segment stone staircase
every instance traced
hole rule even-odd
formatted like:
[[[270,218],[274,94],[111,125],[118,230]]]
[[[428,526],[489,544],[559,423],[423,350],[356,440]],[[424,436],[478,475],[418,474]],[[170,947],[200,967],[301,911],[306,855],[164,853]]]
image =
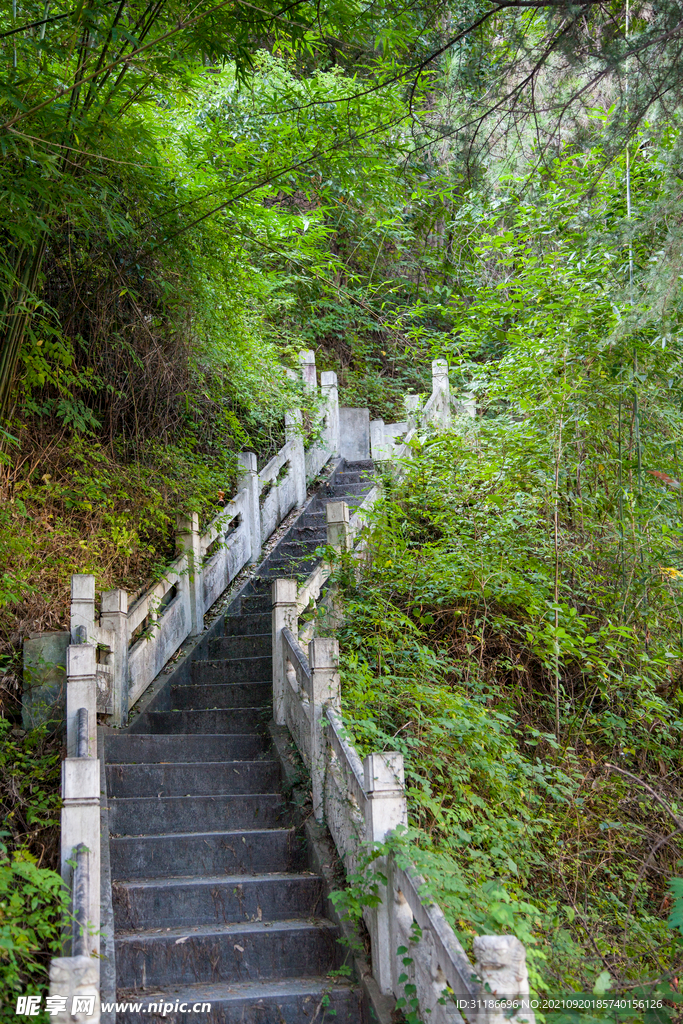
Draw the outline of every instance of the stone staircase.
[[[167,710],[150,710],[139,717],[129,731],[105,735],[105,749],[118,1001],[142,1002],[144,1009],[117,1014],[119,1024],[157,1017],[173,1024],[208,1021],[218,1024],[323,1024],[361,1024],[359,988],[345,976],[333,975],[345,958],[335,925],[324,916],[323,879],[312,871],[299,811],[283,790],[281,765],[270,742],[268,723],[272,717],[271,580],[279,576],[307,576],[316,563],[315,549],[326,542],[326,503],[340,499],[357,506],[370,489],[371,463],[340,463],[224,616],[222,633],[208,643],[208,660],[194,660],[189,683],[168,685]],[[192,1012],[193,1005],[211,1003],[211,1012]]]

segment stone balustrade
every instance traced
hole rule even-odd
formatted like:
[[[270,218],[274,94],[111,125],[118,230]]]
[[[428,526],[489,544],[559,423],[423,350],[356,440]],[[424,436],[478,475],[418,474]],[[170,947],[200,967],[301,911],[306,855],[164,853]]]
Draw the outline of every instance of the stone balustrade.
[[[320,396],[321,416],[319,440],[306,452],[299,409],[286,414],[286,443],[259,473],[255,453],[245,452],[238,456],[238,492],[201,532],[197,514],[177,516],[175,537],[178,555],[161,580],[132,602],[128,593],[121,589],[103,592],[99,610],[95,601],[96,580],[92,575],[73,575],[71,587],[71,626],[72,644],[84,637],[98,648],[95,695],[97,713],[108,715],[111,726],[125,725],[129,712],[186,638],[203,632],[205,615],[245,565],[258,561],[263,544],[291,510],[305,503],[307,484],[318,475],[326,463],[341,450],[336,374],[323,372]],[[306,352],[300,354],[305,388],[317,392],[314,353]]]
[[[125,590],[104,591],[97,610],[93,575],[73,575],[71,587],[71,644],[67,650],[66,730],[68,755],[63,765],[61,858],[62,875],[73,892],[76,929],[65,952],[73,954],[52,960],[50,994],[63,1000],[66,1008],[55,1021],[86,1019],[73,1008],[88,1003],[87,1020],[99,1022],[100,763],[97,757],[97,714],[106,715],[111,726],[125,725],[129,712],[185,639],[202,633],[205,614],[245,565],[258,561],[263,544],[291,510],[304,503],[307,485],[333,457],[395,461],[409,454],[409,442],[419,428],[448,425],[451,407],[447,363],[434,361],[432,393],[422,409],[417,395],[406,401],[407,420],[400,424],[370,423],[368,409],[339,409],[336,374],[321,373],[320,396],[321,419],[318,440],[306,451],[298,409],[286,416],[286,444],[259,473],[253,452],[238,455],[238,492],[201,533],[197,515],[178,515],[176,533],[178,556],[160,581],[131,602]],[[310,636],[306,651],[301,645],[310,624],[299,634],[298,621],[302,611],[319,600],[331,568],[322,563],[300,589],[294,580],[277,580],[273,587],[274,719],[288,726],[311,774],[315,817],[328,822],[337,846],[350,865],[370,843],[382,841],[406,816],[400,754],[373,754],[362,765],[341,726],[337,640]],[[419,896],[420,880],[389,863],[387,898],[367,915],[373,944],[373,971],[383,992],[396,992],[402,967],[392,950],[411,936],[408,915],[424,929],[412,970],[422,1005],[434,1008],[433,1021],[455,1020],[441,1008],[441,985],[462,993],[476,991],[466,979],[475,973],[437,907],[425,907]],[[378,491],[375,487],[351,518],[345,503],[328,504],[328,544],[339,550],[351,550]],[[498,970],[497,977],[521,976],[518,950],[515,970],[501,973],[503,947],[486,947],[479,974]],[[314,353],[300,354],[300,368],[305,390],[318,391]],[[334,612],[327,594],[328,616]]]
[[[369,853],[408,821],[402,755],[398,752],[371,753],[362,761],[347,735],[342,722],[338,640],[315,636],[315,615],[300,630],[299,617],[320,601],[332,567],[322,562],[300,587],[294,579],[276,579],[272,585],[272,611],[274,716],[276,724],[287,727],[311,777],[313,813],[317,821],[326,824],[348,874],[354,874]],[[372,974],[381,993],[404,999],[407,991],[416,995],[420,1014],[436,1024],[500,1024],[509,1019],[533,1024],[524,947],[514,936],[481,936],[473,942],[476,962],[473,966],[438,905],[424,896],[425,884],[414,868],[401,867],[392,854],[374,859],[370,870],[387,881],[379,886],[380,903],[364,910],[364,917],[371,937]],[[433,365],[434,385],[431,397],[420,410],[417,399],[408,403],[409,414],[402,444],[396,442],[401,432],[376,421],[370,424],[373,457],[388,461],[407,457],[410,440],[418,430],[451,423],[447,365],[437,360]],[[338,552],[354,552],[354,541],[378,491],[374,488],[352,518],[344,501],[327,505],[327,543]],[[325,595],[327,627],[340,613],[334,594]],[[512,1007],[496,1005],[496,1000],[507,1000]]]
[[[312,636],[303,648],[298,618],[320,595],[331,568],[318,566],[300,588],[295,579],[275,579],[272,586],[274,720],[276,724],[286,726],[311,777],[313,813],[318,822],[326,824],[348,874],[356,873],[366,854],[408,821],[402,755],[397,752],[378,752],[361,759],[347,735],[342,722],[338,640]],[[474,943],[476,962],[473,966],[438,905],[423,895],[425,883],[414,868],[401,867],[393,855],[375,858],[370,870],[387,881],[379,886],[380,903],[365,910],[364,917],[371,936],[372,974],[382,994],[405,998],[406,990],[416,993],[420,1014],[428,1013],[433,1024],[456,1024],[464,1019],[473,1024],[502,1024],[509,1019],[534,1024],[534,1015],[528,1005],[529,993],[524,946],[513,936],[481,936]],[[364,510],[362,505],[353,521],[344,502],[328,505],[328,545],[349,552]],[[513,1008],[495,1006],[495,1000],[511,1001]]]

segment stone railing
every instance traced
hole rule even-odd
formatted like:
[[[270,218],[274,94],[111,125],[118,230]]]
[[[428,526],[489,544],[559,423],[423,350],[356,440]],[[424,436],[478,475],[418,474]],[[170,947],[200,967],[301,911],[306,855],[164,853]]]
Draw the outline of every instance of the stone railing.
[[[299,618],[319,597],[331,569],[323,564],[299,587],[295,579],[276,579],[272,585],[273,681],[275,723],[287,727],[310,775],[314,817],[328,828],[348,874],[354,874],[366,854],[408,821],[402,755],[397,752],[370,753],[363,761],[346,735],[341,716],[338,642],[335,638],[311,636],[305,647],[302,641],[311,633],[310,622],[299,629]],[[393,856],[376,858],[371,869],[387,878],[379,905],[365,910],[364,915],[371,939],[372,972],[381,993],[399,998],[414,990],[421,1014],[428,1013],[433,1024],[451,1024],[463,1020],[502,1024],[511,1017],[510,1008],[495,1006],[495,1000],[512,1000],[517,1008],[515,1020],[535,1023],[528,1005],[529,993],[524,946],[513,936],[480,936],[474,942],[476,962],[473,966],[438,905],[423,896],[425,882],[414,869],[401,867]],[[353,543],[367,505],[350,518],[345,502],[328,504],[327,545],[353,553]],[[327,626],[340,614],[335,600],[327,598]]]
[[[97,756],[96,681],[96,648],[93,644],[76,642],[68,647],[66,709],[67,756],[62,763],[61,858],[61,874],[72,893],[72,916],[65,946],[66,956],[51,960],[50,969],[50,994],[56,1001],[57,1014],[52,1018],[59,1022],[88,1018],[90,1024],[99,1022],[100,888],[100,762]],[[80,631],[76,639],[81,639],[84,631]]]
[[[372,753],[362,760],[347,736],[342,722],[338,640],[315,635],[316,614],[300,625],[301,615],[317,606],[329,631],[340,620],[340,608],[332,587],[321,601],[322,590],[331,573],[330,565],[321,563],[300,587],[294,579],[276,579],[272,585],[273,685],[275,723],[287,727],[311,777],[312,805],[316,820],[327,825],[348,875],[355,872],[367,854],[408,821],[402,755],[397,752]],[[471,962],[438,905],[424,896],[425,883],[414,868],[402,868],[393,855],[375,858],[371,870],[386,878],[386,885],[380,885],[381,902],[363,911],[371,941],[372,973],[381,993],[398,998],[417,999],[420,1013],[436,1024],[455,1024],[464,1020],[485,1024],[502,1024],[511,1018],[534,1024],[534,1015],[529,1006],[529,989],[524,946],[513,936],[480,936],[474,940],[475,965]],[[435,360],[433,393],[421,409],[418,399],[408,401],[409,418],[404,424],[387,425],[375,420],[370,425],[373,458],[386,462],[408,456],[410,440],[419,429],[449,425],[451,407],[446,363]],[[327,544],[338,551],[358,555],[357,534],[378,492],[375,487],[352,517],[344,501],[327,505]],[[500,1000],[511,1001],[513,1008],[500,1004]]]
[[[394,424],[387,424],[381,419],[370,422],[371,456],[375,462],[391,462],[407,456],[409,443],[418,431],[430,427],[446,429],[450,424],[452,404],[449,385],[448,364],[444,358],[432,361],[432,393],[423,404],[421,395],[407,395],[404,400],[407,419]]]
[[[72,891],[76,928],[64,951],[73,954],[51,961],[51,995],[62,1000],[67,1008],[54,1019],[70,1021],[72,1006],[96,1004],[86,1011],[93,1024],[99,1019],[100,881],[100,763],[97,757],[97,715],[105,715],[110,725],[123,726],[131,709],[186,638],[202,633],[205,614],[244,566],[258,560],[262,546],[290,510],[304,503],[307,483],[314,479],[332,456],[353,459],[394,458],[404,453],[418,421],[445,424],[450,416],[447,367],[437,360],[433,365],[433,391],[420,415],[418,398],[407,406],[418,410],[413,419],[393,426],[369,420],[368,410],[339,409],[336,374],[322,372],[320,390],[321,426],[319,440],[305,451],[299,410],[287,414],[285,445],[259,473],[253,452],[239,455],[238,492],[202,533],[196,516],[177,516],[176,544],[179,554],[162,580],[130,603],[128,592],[118,589],[102,593],[100,609],[96,609],[94,575],[74,575],[71,587],[71,640],[66,659],[67,758],[63,765],[61,858],[62,875]],[[339,710],[335,641],[314,639],[307,655],[300,649],[299,638],[284,629],[319,596],[331,569],[321,564],[297,593],[295,581],[277,581],[294,587],[294,602],[275,603],[273,617],[277,652],[273,665],[288,666],[274,692],[275,719],[290,726],[313,776],[317,816],[324,813],[327,772],[316,769],[327,758],[328,734],[343,736],[338,722],[321,709]],[[352,518],[343,502],[328,506],[328,533],[334,546],[350,546],[375,495],[375,489]],[[314,354],[306,351],[299,358],[305,390],[318,390]],[[386,792],[372,774],[367,795],[368,807],[388,807]],[[372,770],[380,781],[387,775],[379,754]],[[382,829],[373,825],[375,839]]]
[[[108,715],[112,726],[125,725],[129,711],[187,637],[202,633],[205,614],[245,565],[258,561],[263,544],[292,509],[304,504],[307,487],[331,457],[340,453],[339,416],[336,373],[321,373],[321,393],[322,427],[320,440],[305,452],[300,410],[286,414],[286,443],[261,471],[257,471],[256,456],[248,452],[238,455],[238,492],[201,533],[197,514],[176,516],[176,547],[179,553],[161,581],[131,602],[127,591],[120,589],[103,592],[99,610],[95,603],[95,576],[73,575],[71,587],[71,643],[83,638],[98,647],[96,712]],[[315,360],[312,351],[301,353],[302,374],[306,390],[317,391]]]

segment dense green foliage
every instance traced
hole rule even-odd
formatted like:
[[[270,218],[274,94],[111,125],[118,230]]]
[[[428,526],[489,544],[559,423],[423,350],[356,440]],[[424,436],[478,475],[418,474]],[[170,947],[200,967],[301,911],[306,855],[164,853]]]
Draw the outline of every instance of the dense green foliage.
[[[349,582],[342,644],[346,717],[362,749],[399,749],[405,755],[415,856],[466,947],[473,934],[510,927],[529,948],[536,988],[591,990],[608,982],[617,989],[676,976],[683,952],[676,930],[668,879],[681,871],[683,656],[678,448],[683,426],[680,380],[680,288],[670,280],[674,230],[660,216],[677,191],[669,173],[678,133],[666,131],[657,150],[640,156],[634,175],[639,217],[633,244],[639,273],[630,291],[624,237],[623,164],[593,183],[599,152],[571,155],[530,188],[511,178],[488,200],[471,193],[458,208],[455,227],[463,241],[459,273],[440,305],[412,310],[413,331],[449,357],[464,397],[477,396],[478,417],[459,416],[452,431],[416,443],[400,485],[389,476],[371,528],[369,556],[359,581]]]
[[[59,783],[61,755],[60,744],[46,734],[45,727],[23,735],[22,730],[12,729],[8,721],[0,718],[0,811],[2,815],[2,830],[0,834],[0,1006],[13,1012],[16,996],[43,986],[47,964],[51,956],[60,954],[62,924],[68,912],[68,895],[58,873],[45,866],[59,857],[59,798],[56,790]]]
[[[628,26],[621,5],[391,3],[314,5],[152,4],[29,0],[0,8],[0,553],[1,801],[10,825],[0,859],[0,944],[5,991],[38,978],[57,940],[61,898],[54,868],[59,749],[54,739],[18,733],[20,641],[29,631],[65,625],[71,572],[94,572],[100,589],[123,585],[133,594],[159,576],[173,555],[175,512],[196,510],[206,522],[233,488],[237,451],[250,449],[264,461],[281,445],[283,411],[298,402],[310,437],[316,410],[287,373],[301,348],[315,348],[318,368],[338,371],[343,405],[366,405],[389,421],[402,419],[402,395],[427,389],[431,356],[447,356],[457,397],[476,403],[478,415],[416,445],[402,484],[387,480],[360,580],[349,584],[343,633],[345,714],[360,747],[402,749],[410,786],[411,849],[466,946],[475,932],[513,929],[528,946],[536,988],[621,988],[667,980],[681,963],[681,763],[683,634],[680,447],[683,422],[681,379],[680,13],[677,4],[631,5]]]

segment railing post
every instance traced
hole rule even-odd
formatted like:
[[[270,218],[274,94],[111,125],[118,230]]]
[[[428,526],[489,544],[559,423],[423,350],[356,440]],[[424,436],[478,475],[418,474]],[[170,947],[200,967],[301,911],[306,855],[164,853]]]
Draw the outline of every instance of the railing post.
[[[112,635],[113,672],[112,699],[112,723],[116,728],[126,724],[128,713],[128,648],[129,642],[127,616],[128,612],[128,593],[121,588],[102,593],[100,624],[102,629],[109,631]]]
[[[204,627],[204,612],[202,558],[198,513],[193,513],[189,516],[180,514],[176,515],[176,527],[175,538],[177,550],[186,555],[188,564],[188,579],[190,602],[191,623],[189,636],[199,635]]]
[[[49,973],[50,985],[49,995],[61,1001],[64,1008],[52,1013],[50,1020],[56,1024],[76,1024],[85,1020],[89,1024],[99,1024],[101,1013],[99,990],[99,963],[95,958],[88,956],[55,957],[51,960]]]
[[[382,419],[370,421],[370,437],[371,457],[374,462],[380,462],[388,460],[390,456],[387,447],[385,437],[385,425]]]
[[[404,407],[406,412],[407,424],[407,432],[409,432],[417,427],[420,403],[420,395],[406,395],[404,398]]]
[[[71,645],[67,648],[66,663],[66,673],[67,677],[66,694],[67,756],[71,758],[78,756],[77,746],[78,734],[77,716],[79,708],[85,708],[88,713],[88,742],[87,757],[97,757],[97,679],[96,646],[92,644]]]
[[[290,464],[294,482],[296,506],[302,506],[306,498],[306,478],[304,442],[301,428],[302,420],[302,412],[297,409],[286,413],[285,418],[285,428],[286,440],[291,446]]]
[[[237,483],[239,489],[247,489],[247,506],[248,524],[250,539],[250,562],[255,563],[260,558],[262,543],[261,539],[260,494],[257,466],[257,457],[255,453],[249,452],[240,452],[237,457],[238,478]]]
[[[366,810],[366,841],[371,846],[385,841],[388,833],[400,826],[407,824],[407,807],[404,783],[404,767],[402,754],[395,752],[369,754],[363,761],[364,773],[364,786],[367,797]],[[381,891],[382,902],[365,913],[371,937],[372,965],[373,975],[382,993],[390,994],[393,988],[392,965],[396,952],[391,946],[392,929],[390,923],[390,916],[393,894],[388,886]],[[389,872],[385,856],[374,862],[377,869],[389,879]]]
[[[312,350],[303,350],[299,352],[298,357],[303,383],[304,391],[314,393],[317,389],[317,381],[315,357],[315,352]]]
[[[337,712],[341,712],[341,696],[339,670],[339,651],[337,639],[332,638],[314,638],[308,645],[308,656],[311,672],[310,719],[311,773],[313,810],[316,820],[321,823],[324,819],[324,786],[326,766],[326,741],[323,716],[326,707],[330,706]]]
[[[98,758],[68,757],[62,763],[61,858],[61,876],[71,889],[73,875],[72,866],[69,862],[75,860],[77,848],[82,845],[88,849],[88,873],[90,881],[86,916],[89,936],[87,942],[89,952],[99,952],[100,905],[100,764]]]
[[[505,1006],[505,1002],[512,1001],[519,1007],[512,1019],[527,1024],[535,1024],[535,1015],[529,1004],[530,996],[525,946],[515,937],[510,935],[498,936],[476,936],[473,943],[476,972],[481,979],[482,987],[481,996],[483,1004],[476,1018],[478,1024],[509,1024],[510,1008]],[[484,1005],[487,1001],[492,1003],[497,999],[503,1004],[500,1008]]]
[[[332,371],[323,371],[321,375],[321,391],[326,400],[326,445],[331,454],[338,456],[341,450],[340,427],[340,420],[337,375]]]
[[[297,581],[293,579],[275,579],[271,586],[272,608],[272,662],[273,684],[273,710],[274,720],[277,725],[286,725],[286,710],[285,703],[287,682],[283,649],[282,630],[287,627],[297,636]]]
[[[72,644],[80,643],[81,635],[78,630],[84,627],[86,641],[91,641],[93,637],[95,624],[95,576],[88,574],[74,574],[71,578],[70,627]]]
[[[327,544],[342,553],[351,550],[351,541],[349,507],[345,501],[328,503],[326,507],[327,535]]]
[[[451,422],[451,412],[450,389],[448,370],[448,362],[444,359],[436,359],[432,361],[432,393],[440,392],[442,396],[439,412],[439,425],[445,428],[450,426]]]

